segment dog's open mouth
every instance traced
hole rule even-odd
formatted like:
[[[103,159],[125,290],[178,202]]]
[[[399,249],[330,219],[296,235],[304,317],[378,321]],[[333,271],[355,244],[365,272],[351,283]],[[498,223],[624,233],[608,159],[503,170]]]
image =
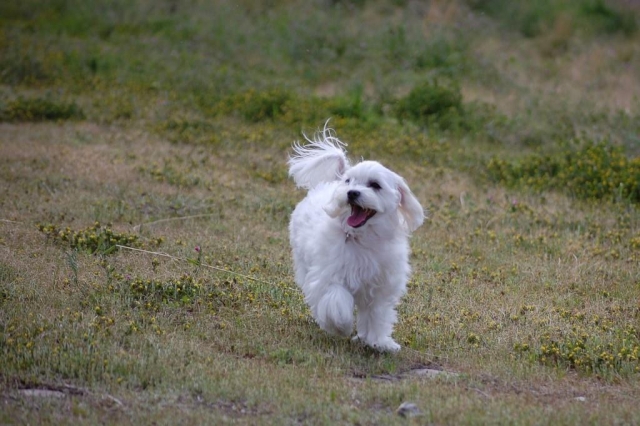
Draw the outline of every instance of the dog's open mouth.
[[[362,226],[372,217],[376,214],[376,211],[374,210],[363,208],[355,204],[351,204],[351,215],[347,220],[347,224],[353,228],[357,228]]]

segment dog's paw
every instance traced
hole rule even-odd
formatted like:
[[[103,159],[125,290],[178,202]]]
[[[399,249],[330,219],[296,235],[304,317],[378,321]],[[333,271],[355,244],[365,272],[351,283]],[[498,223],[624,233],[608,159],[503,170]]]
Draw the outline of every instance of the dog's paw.
[[[392,339],[388,338],[369,344],[372,348],[382,352],[397,353],[402,347]]]

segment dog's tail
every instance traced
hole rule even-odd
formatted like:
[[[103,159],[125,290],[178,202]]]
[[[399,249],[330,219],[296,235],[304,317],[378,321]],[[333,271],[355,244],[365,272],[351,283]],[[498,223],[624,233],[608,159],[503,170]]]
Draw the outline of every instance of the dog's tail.
[[[336,181],[350,166],[344,147],[347,146],[335,136],[333,129],[327,127],[328,120],[322,131],[318,131],[311,140],[305,134],[304,136],[308,144],[302,146],[299,142],[295,142],[293,146],[294,154],[288,161],[289,167],[289,176],[293,178],[297,186],[302,188],[311,189],[320,183]]]

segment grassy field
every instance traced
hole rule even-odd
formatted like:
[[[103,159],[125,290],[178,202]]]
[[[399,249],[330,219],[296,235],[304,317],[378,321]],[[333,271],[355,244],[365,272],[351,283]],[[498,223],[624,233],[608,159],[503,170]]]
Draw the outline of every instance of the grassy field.
[[[640,9],[633,2],[593,0],[505,1],[317,0],[226,1],[10,0],[0,3],[0,423],[5,424],[519,424],[640,424],[640,92]],[[353,342],[324,334],[315,324],[293,279],[287,229],[290,212],[303,195],[287,177],[286,163],[292,142],[319,129],[328,118],[354,158],[376,159],[404,176],[430,217],[411,239],[413,273],[393,337],[404,347],[398,354],[380,354]],[[416,404],[404,417],[396,411],[403,402]]]

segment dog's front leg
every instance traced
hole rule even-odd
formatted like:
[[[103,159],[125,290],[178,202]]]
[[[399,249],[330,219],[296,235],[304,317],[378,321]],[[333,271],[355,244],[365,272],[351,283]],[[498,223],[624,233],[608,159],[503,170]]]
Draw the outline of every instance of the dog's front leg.
[[[380,351],[387,352],[396,352],[400,350],[400,345],[394,341],[391,335],[393,331],[393,326],[397,320],[397,314],[395,310],[395,303],[390,303],[387,301],[380,303],[374,300],[363,306],[358,305],[357,328],[358,338],[369,346]]]

